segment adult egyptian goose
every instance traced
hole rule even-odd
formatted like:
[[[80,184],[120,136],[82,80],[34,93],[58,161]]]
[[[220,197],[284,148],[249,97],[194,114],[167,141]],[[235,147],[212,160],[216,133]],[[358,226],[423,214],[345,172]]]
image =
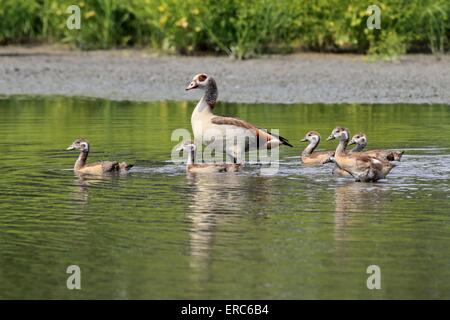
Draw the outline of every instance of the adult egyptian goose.
[[[391,161],[400,161],[404,151],[390,150],[377,149],[375,150],[364,151],[364,154],[381,159]],[[349,145],[357,144],[352,150],[352,152],[362,152],[365,147],[366,147],[368,142],[367,137],[364,133],[359,133],[354,135],[350,141]]]
[[[285,138],[278,136],[245,121],[237,118],[231,117],[218,116],[213,113],[218,97],[218,90],[216,82],[213,77],[203,74],[196,74],[186,89],[186,90],[199,89],[205,93],[196,106],[191,117],[191,122],[195,140],[198,143],[202,143],[219,148],[224,148],[228,156],[232,158],[235,164],[242,158],[244,152],[257,149],[264,148],[271,149],[283,145],[292,146]]]
[[[220,164],[214,163],[208,164],[210,163],[201,163],[199,164],[195,163],[196,146],[193,142],[189,141],[185,141],[175,150],[180,151],[187,151],[186,171],[193,173],[202,173],[225,172],[234,172],[239,170],[242,164],[230,164],[224,163]]]
[[[74,167],[74,171],[78,173],[98,175],[101,174],[115,172],[128,172],[134,165],[129,165],[124,162],[120,163],[115,161],[103,161],[93,164],[85,164],[89,153],[89,142],[83,138],[79,138],[74,141],[66,150],[79,150],[80,152],[79,156],[75,163]]]
[[[303,151],[301,155],[301,159],[303,164],[310,165],[322,165],[325,160],[334,155],[334,151],[326,151],[314,152],[320,142],[320,134],[315,131],[309,131],[301,141],[302,142],[310,141],[308,145]]]
[[[385,178],[395,166],[395,165],[388,161],[380,159],[363,154],[353,153],[349,153],[345,151],[347,145],[349,140],[349,131],[345,128],[337,127],[331,133],[327,140],[339,139],[339,143],[334,156],[325,161],[326,162],[332,161],[336,163],[340,169],[347,171],[354,177],[356,181],[367,182],[374,182]]]

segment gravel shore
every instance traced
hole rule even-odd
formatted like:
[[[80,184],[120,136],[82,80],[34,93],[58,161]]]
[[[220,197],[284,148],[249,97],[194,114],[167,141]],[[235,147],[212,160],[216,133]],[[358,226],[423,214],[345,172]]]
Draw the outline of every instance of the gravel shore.
[[[184,89],[194,74],[202,72],[213,75],[218,83],[220,95],[219,99],[223,101],[252,103],[450,103],[450,55],[439,58],[429,55],[407,55],[393,62],[368,62],[364,56],[354,55],[316,54],[305,53],[280,56],[273,56],[237,62],[226,57],[199,57],[159,56],[141,50],[121,50],[84,52],[44,46],[31,48],[19,47],[0,47],[0,95],[54,95],[96,97],[117,100],[150,101],[161,100],[197,100],[199,93],[186,93]]]

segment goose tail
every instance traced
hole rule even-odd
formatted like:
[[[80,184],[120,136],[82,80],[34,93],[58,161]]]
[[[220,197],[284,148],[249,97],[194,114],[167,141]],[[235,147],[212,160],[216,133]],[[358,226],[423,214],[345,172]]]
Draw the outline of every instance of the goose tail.
[[[285,138],[281,136],[278,137],[280,141],[281,141],[283,145],[286,145],[290,147],[293,147],[293,145],[289,143],[289,141]]]
[[[289,146],[290,147],[294,147],[293,145],[289,143],[288,139],[284,138],[284,137],[274,134],[268,131],[267,132],[267,133],[278,139],[281,143],[283,145]]]
[[[135,165],[131,164],[127,164],[126,162],[123,162],[119,164],[120,170],[120,171],[124,171],[127,172]]]
[[[406,152],[403,150],[401,151],[396,151],[394,154],[394,159],[397,161],[401,161],[401,159],[403,155]]]

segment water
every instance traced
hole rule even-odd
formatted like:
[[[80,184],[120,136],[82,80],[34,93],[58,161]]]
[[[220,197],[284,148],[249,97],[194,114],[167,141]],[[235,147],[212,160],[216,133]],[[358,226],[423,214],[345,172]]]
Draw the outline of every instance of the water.
[[[219,299],[338,299],[450,298],[450,136],[450,107],[440,105],[247,105],[221,104],[216,109],[219,114],[233,114],[263,127],[276,128],[295,145],[295,149],[281,148],[280,171],[274,176],[262,176],[257,165],[249,165],[242,173],[186,176],[183,165],[170,163],[170,151],[176,143],[169,140],[173,129],[189,128],[193,103],[136,103],[64,98],[2,98],[0,102],[0,148],[2,159],[0,186],[0,298],[56,299],[101,298],[126,299]],[[300,138],[309,130],[316,130],[326,137],[337,124],[347,126],[351,132],[363,131],[368,135],[370,148],[399,148],[407,150],[403,160],[386,180],[373,184],[355,183],[348,179],[337,179],[330,176],[331,167],[305,168],[299,165]],[[105,159],[131,162],[137,165],[128,176],[79,178],[70,170],[78,154],[64,150],[79,136],[89,138],[92,147],[89,162]],[[368,290],[366,268],[372,264],[381,266],[382,290]],[[82,290],[68,290],[66,268],[71,264],[80,265]],[[322,142],[321,149],[335,148],[335,142]]]

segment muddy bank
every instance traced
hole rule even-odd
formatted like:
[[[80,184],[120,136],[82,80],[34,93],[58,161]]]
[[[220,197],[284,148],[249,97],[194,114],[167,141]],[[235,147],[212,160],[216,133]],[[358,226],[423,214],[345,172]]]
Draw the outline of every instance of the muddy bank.
[[[392,62],[367,62],[365,57],[356,55],[306,54],[264,57],[245,61],[237,61],[224,57],[188,57],[158,56],[141,50],[80,52],[49,47],[25,48],[21,47],[1,47],[0,52],[0,95],[55,95],[97,97],[118,100],[150,101],[159,100],[197,100],[199,93],[186,93],[184,88],[195,73],[204,72],[215,76],[219,86],[220,101],[258,103],[343,103],[450,103],[450,56],[446,55],[440,59],[429,55],[408,55]]]

